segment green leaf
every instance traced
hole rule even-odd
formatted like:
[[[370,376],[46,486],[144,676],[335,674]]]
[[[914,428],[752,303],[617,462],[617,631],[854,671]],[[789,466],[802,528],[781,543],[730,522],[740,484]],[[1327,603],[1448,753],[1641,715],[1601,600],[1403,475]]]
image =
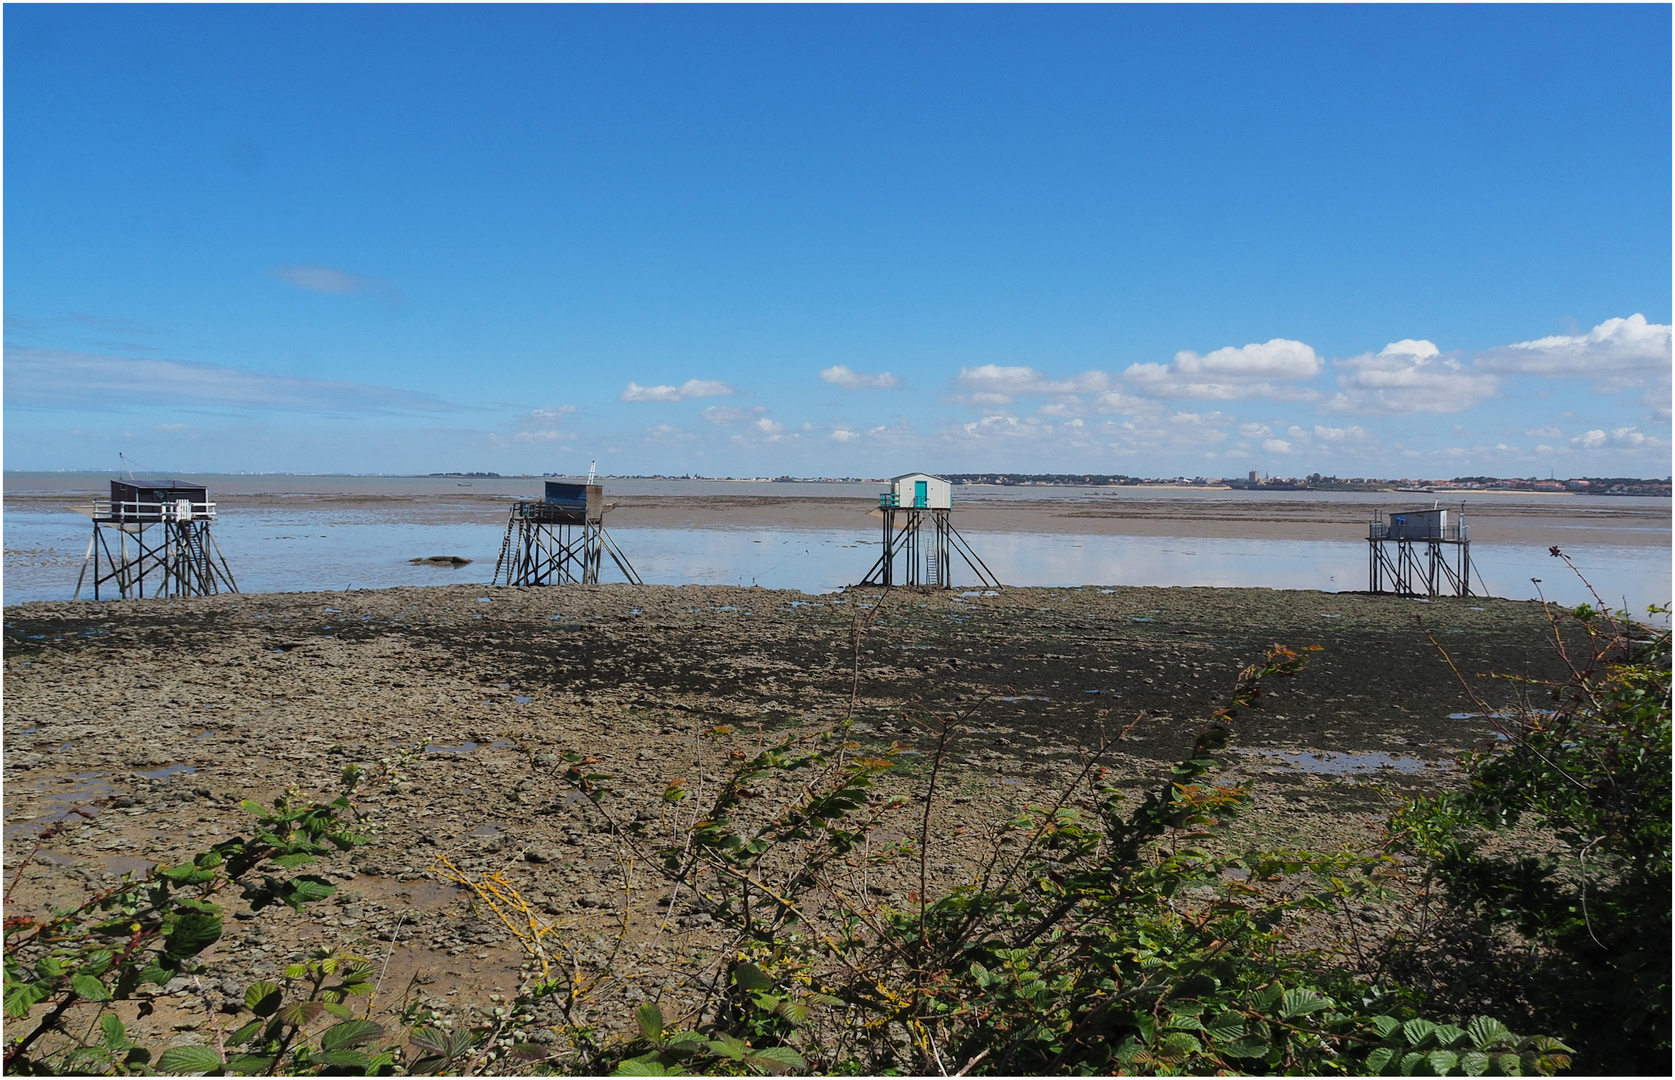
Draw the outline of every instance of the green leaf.
[[[806,1022],[810,1014],[810,1010],[804,1005],[788,1000],[783,1000],[774,1008],[773,1012],[792,1025],[799,1026]]]
[[[264,1023],[262,1019],[253,1020],[239,1028],[230,1035],[227,1040],[228,1045],[237,1046],[246,1042],[260,1030]]]
[[[239,804],[244,811],[258,818],[263,818],[266,812],[264,808],[258,803],[252,800],[242,800]]]
[[[1457,1042],[1467,1034],[1464,1030],[1452,1025],[1444,1024],[1438,1026],[1435,1033],[1435,1038],[1440,1047],[1448,1047]]]
[[[178,918],[174,927],[164,940],[164,955],[170,958],[182,959],[194,956],[217,941],[222,935],[223,924],[221,918],[197,912],[187,912]]]
[[[5,1013],[7,1017],[19,1018],[27,1015],[31,1007],[48,996],[48,988],[40,983],[18,983],[9,988],[6,993],[5,1004]]]
[[[1204,1031],[1210,1038],[1218,1042],[1223,1042],[1238,1039],[1246,1033],[1246,1026],[1243,1018],[1239,1013],[1229,1010],[1216,1015],[1204,1024]]]
[[[1416,1018],[1403,1025],[1404,1036],[1410,1045],[1417,1048],[1423,1045],[1437,1031],[1437,1025],[1430,1021],[1422,1018]]]
[[[708,1043],[709,1048],[716,1054],[735,1060],[743,1061],[749,1050],[742,1041],[732,1036],[723,1034]]]
[[[110,990],[98,979],[91,975],[77,974],[71,978],[71,987],[80,997],[92,1001],[99,1001],[108,1000],[111,996]]]
[[[350,1068],[362,1070],[363,1075],[370,1062],[366,1055],[358,1051],[345,1049],[323,1051],[318,1059],[326,1065],[339,1068]]]
[[[1473,1050],[1460,1054],[1459,1066],[1462,1073],[1468,1076],[1481,1076],[1487,1072],[1489,1065],[1489,1054]]]
[[[1285,992],[1281,1001],[1279,1016],[1289,1018],[1322,1010],[1330,1007],[1332,1003],[1330,999],[1326,998],[1307,988],[1299,988]]]
[[[325,1030],[320,1038],[320,1047],[328,1051],[355,1047],[382,1037],[384,1033],[383,1027],[372,1021],[361,1019],[345,1021]]]
[[[432,1028],[420,1028],[409,1031],[410,1044],[423,1052],[446,1058],[449,1054],[449,1041],[446,1033]]]
[[[1512,1076],[1519,1076],[1523,1075],[1522,1063],[1519,1055],[1512,1053],[1502,1053],[1493,1055],[1492,1059],[1495,1065],[1503,1075]]]
[[[306,854],[290,854],[276,857],[270,860],[274,864],[286,868],[293,868],[305,865],[317,861],[314,856]]]
[[[1394,1047],[1378,1047],[1371,1052],[1366,1060],[1366,1068],[1368,1073],[1376,1075],[1382,1073],[1395,1055]]]
[[[759,967],[750,963],[741,963],[734,971],[734,980],[737,985],[748,991],[766,991],[772,989],[773,983]]]
[[[1486,1016],[1479,1016],[1472,1019],[1466,1027],[1466,1033],[1472,1044],[1477,1050],[1487,1050],[1499,1046],[1512,1044],[1514,1040],[1512,1033],[1497,1019]]]
[[[328,898],[335,893],[336,887],[312,876],[294,878],[287,882],[283,888],[282,901],[300,912],[302,905]]]
[[[610,1075],[617,1076],[665,1076],[682,1074],[679,1068],[670,1069],[655,1060],[655,1054],[623,1060]]]
[[[639,1007],[636,1013],[636,1019],[639,1029],[647,1040],[653,1043],[661,1042],[665,1022],[662,1012],[655,1002],[647,1002]]]
[[[1238,1058],[1262,1058],[1268,1055],[1270,1047],[1266,1039],[1258,1035],[1248,1035],[1243,1038],[1239,1039],[1219,1051],[1226,1056]]]
[[[289,1004],[279,1011],[279,1019],[287,1025],[295,1027],[303,1027],[319,1017],[324,1011],[319,1001],[300,1001]]]
[[[753,1052],[747,1059],[748,1063],[769,1071],[782,1073],[808,1069],[806,1060],[798,1053],[790,1047],[779,1046],[766,1048]]]
[[[168,1049],[161,1054],[156,1063],[156,1071],[166,1074],[178,1074],[219,1072],[224,1066],[221,1056],[212,1048],[205,1046],[182,1046]]]
[[[269,982],[257,982],[250,985],[246,990],[244,997],[245,1006],[259,1017],[269,1017],[278,1008],[281,1001],[281,991],[277,985]]]
[[[100,1020],[104,1046],[113,1054],[127,1048],[127,1038],[124,1024],[120,1017],[113,1013],[105,1013]]]
[[[149,982],[163,987],[176,976],[176,966],[172,963],[166,964],[155,961],[139,972],[139,981],[144,982]]]
[[[343,1020],[349,1020],[353,1018],[353,1012],[349,1007],[332,1001],[321,1001],[322,1008],[328,1014]]]
[[[1458,1056],[1450,1050],[1434,1050],[1427,1055],[1427,1060],[1434,1073],[1439,1076],[1444,1076],[1454,1069],[1458,1063]]]
[[[270,1054],[251,1054],[235,1056],[228,1061],[227,1066],[231,1071],[243,1075],[250,1075],[265,1072],[271,1067],[274,1061],[274,1056]]]
[[[1399,1020],[1389,1016],[1377,1016],[1371,1022],[1372,1027],[1381,1038],[1388,1038],[1402,1026]]]

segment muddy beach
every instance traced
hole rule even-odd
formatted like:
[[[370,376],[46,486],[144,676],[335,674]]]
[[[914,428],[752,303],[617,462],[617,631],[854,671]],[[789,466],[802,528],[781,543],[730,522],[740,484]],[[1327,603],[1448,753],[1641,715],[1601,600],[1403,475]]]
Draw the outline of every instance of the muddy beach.
[[[268,801],[289,788],[325,794],[344,765],[357,762],[380,779],[358,802],[373,842],[323,867],[339,892],[307,913],[239,911],[207,958],[209,993],[229,997],[314,947],[331,945],[387,964],[384,992],[448,1005],[515,990],[526,957],[503,929],[468,912],[464,895],[434,873],[440,855],[470,875],[500,869],[546,917],[560,921],[577,964],[612,963],[622,977],[601,991],[593,1019],[607,1032],[631,1022],[626,1003],[697,977],[724,943],[698,898],[657,914],[666,890],[612,829],[633,822],[644,834],[675,833],[722,776],[731,753],[845,720],[860,751],[897,750],[899,790],[922,790],[928,741],[920,717],[964,714],[933,809],[932,880],[942,888],[958,882],[981,853],[977,826],[1051,795],[1100,737],[1138,721],[1106,759],[1122,786],[1141,792],[1159,783],[1246,666],[1271,643],[1322,647],[1301,676],[1273,686],[1265,714],[1241,724],[1228,774],[1256,781],[1256,804],[1238,834],[1318,848],[1369,844],[1401,795],[1450,782],[1453,754],[1491,736],[1426,630],[1462,669],[1549,679],[1559,672],[1539,605],[1477,598],[1437,601],[1259,589],[1103,588],[824,594],[706,586],[610,586],[520,590],[465,586],[93,603],[34,603],[5,609],[5,854],[8,878],[40,829],[78,805],[108,799],[45,848],[11,897],[8,915],[71,903],[115,874],[180,859],[246,828],[239,798]],[[135,1022],[184,1043],[203,1039],[204,1012],[184,982],[159,989],[155,1012]],[[612,826],[562,781],[559,754],[586,753],[613,777]],[[900,901],[909,883],[884,872],[870,887],[883,903]],[[694,796],[677,814],[661,805],[660,794],[681,777]],[[662,926],[650,937],[619,933],[630,914]]]

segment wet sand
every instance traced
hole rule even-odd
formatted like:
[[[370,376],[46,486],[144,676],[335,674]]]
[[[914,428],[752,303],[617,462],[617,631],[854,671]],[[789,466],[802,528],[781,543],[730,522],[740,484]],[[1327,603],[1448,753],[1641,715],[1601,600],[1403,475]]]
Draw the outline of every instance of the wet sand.
[[[1490,734],[1423,630],[1429,627],[1463,669],[1549,679],[1559,672],[1538,605],[1498,600],[1403,601],[1397,598],[1256,589],[1005,589],[991,596],[905,591],[830,595],[707,586],[614,586],[516,590],[465,586],[93,603],[38,603],[5,608],[5,812],[8,872],[41,827],[89,799],[115,800],[55,842],[12,899],[12,913],[72,902],[116,873],[183,857],[245,827],[237,798],[271,799],[288,787],[323,793],[344,764],[358,762],[383,778],[361,802],[373,844],[326,867],[340,894],[306,914],[236,912],[226,941],[208,955],[213,993],[229,996],[314,946],[330,945],[389,961],[392,987],[419,973],[433,980],[416,993],[442,1005],[515,989],[522,957],[503,930],[468,915],[460,893],[431,872],[439,853],[472,874],[500,868],[562,926],[579,964],[602,963],[622,914],[653,924],[664,887],[562,780],[559,753],[586,752],[615,780],[614,816],[673,834],[681,825],[657,799],[671,779],[687,778],[699,808],[735,752],[844,719],[857,666],[850,630],[864,620],[852,739],[874,754],[898,745],[902,774],[887,783],[909,795],[922,783],[926,715],[967,714],[939,803],[932,881],[949,887],[982,855],[977,837],[956,830],[1014,813],[1027,801],[1049,798],[1100,735],[1142,718],[1108,758],[1118,785],[1137,792],[1159,784],[1244,667],[1270,643],[1324,646],[1299,678],[1274,685],[1264,714],[1241,723],[1228,775],[1257,782],[1255,809],[1239,835],[1321,848],[1369,844],[1402,794],[1450,782],[1453,754]],[[727,946],[698,902],[672,912],[667,930],[616,961],[631,981],[678,988]],[[130,1020],[163,1033],[202,1014],[184,986],[162,992],[154,1015]],[[593,1016],[607,1034],[632,1022],[623,998],[608,995]],[[880,871],[875,895],[897,903],[914,880]]]

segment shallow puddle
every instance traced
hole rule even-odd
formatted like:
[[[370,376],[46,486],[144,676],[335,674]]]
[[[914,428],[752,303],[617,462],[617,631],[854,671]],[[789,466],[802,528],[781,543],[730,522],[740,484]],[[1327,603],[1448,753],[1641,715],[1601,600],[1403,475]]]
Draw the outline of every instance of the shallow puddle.
[[[161,779],[182,773],[189,774],[195,773],[195,767],[178,763],[151,770],[136,770],[136,774],[150,779]]]
[[[87,817],[99,813],[100,807],[87,805],[97,800],[118,793],[120,789],[98,772],[78,773],[70,786],[54,791],[43,791],[38,788],[19,789],[14,786],[9,793],[15,796],[25,793],[40,795],[39,799],[29,804],[30,817],[17,817],[4,827],[4,837],[9,840],[15,836],[39,832],[47,826],[63,820],[79,807],[85,807],[83,812]],[[9,798],[5,817],[13,818],[16,803]]]

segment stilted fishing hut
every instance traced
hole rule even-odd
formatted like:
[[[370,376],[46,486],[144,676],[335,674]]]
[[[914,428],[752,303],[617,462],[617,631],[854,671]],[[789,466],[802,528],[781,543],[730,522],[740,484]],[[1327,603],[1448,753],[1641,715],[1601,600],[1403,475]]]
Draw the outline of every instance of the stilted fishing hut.
[[[952,486],[946,479],[923,473],[909,473],[891,479],[891,490],[880,494],[877,512],[882,520],[882,553],[862,581],[861,586],[923,586],[952,589],[952,556],[957,553],[983,586],[998,587],[1000,583],[951,523]]]
[[[140,480],[112,481],[109,500],[95,500],[91,511],[92,533],[73,597],[77,600],[91,570],[92,599],[194,596],[239,591],[210,528],[217,519],[216,505],[208,500],[206,486],[179,480]]]
[[[1463,502],[1457,512],[1439,507],[1395,513],[1376,512],[1369,525],[1369,592],[1415,597],[1470,596],[1470,542]]]
[[[644,584],[604,527],[605,509],[601,485],[546,481],[542,500],[519,501],[513,505],[492,583],[523,586],[538,586],[576,583],[597,585],[604,555],[608,555],[630,584]]]

